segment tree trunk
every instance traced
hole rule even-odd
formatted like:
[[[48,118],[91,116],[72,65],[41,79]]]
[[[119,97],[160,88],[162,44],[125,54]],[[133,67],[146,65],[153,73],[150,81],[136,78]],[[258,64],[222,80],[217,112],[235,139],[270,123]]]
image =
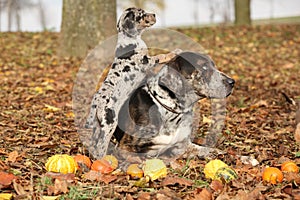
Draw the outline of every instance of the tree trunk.
[[[16,5],[15,14],[16,22],[17,26],[17,30],[18,32],[21,31],[21,20],[20,13],[20,9],[19,5]]]
[[[235,0],[235,24],[238,25],[250,25],[251,23],[250,6],[250,1],[252,0]]]
[[[7,9],[7,13],[8,17],[7,15],[8,19],[8,31],[10,32],[11,31],[12,23],[12,12],[13,8],[12,10],[13,2],[12,0],[8,0],[7,5],[8,6]]]
[[[2,11],[2,2],[0,0],[0,33],[1,31],[1,26],[2,24],[1,25],[2,17],[1,19]]]
[[[63,13],[61,29],[61,48],[60,54],[63,56],[68,56],[85,57],[88,51],[96,46],[99,42],[112,35],[116,34],[116,0],[90,0],[86,1],[82,0],[63,0]]]
[[[43,31],[46,31],[47,30],[46,19],[45,12],[43,4],[41,0],[39,0],[38,3],[39,10],[40,20],[41,25],[43,29]]]

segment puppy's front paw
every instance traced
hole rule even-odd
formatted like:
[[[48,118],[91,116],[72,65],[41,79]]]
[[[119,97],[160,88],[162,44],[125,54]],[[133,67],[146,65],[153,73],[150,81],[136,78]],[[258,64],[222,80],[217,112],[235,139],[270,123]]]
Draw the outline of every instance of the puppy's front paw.
[[[171,52],[177,55],[183,52],[184,51],[180,49],[176,49]]]

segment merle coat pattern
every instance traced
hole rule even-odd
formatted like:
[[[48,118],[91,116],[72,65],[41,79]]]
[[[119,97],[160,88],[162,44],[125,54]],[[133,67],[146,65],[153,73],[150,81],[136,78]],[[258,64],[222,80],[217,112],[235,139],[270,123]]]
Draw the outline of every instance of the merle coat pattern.
[[[182,154],[188,150],[196,151],[198,156],[206,156],[216,149],[196,145],[191,142],[191,138],[193,117],[193,109],[194,103],[203,98],[225,98],[231,94],[234,84],[234,80],[217,70],[213,61],[206,55],[190,52],[182,52],[170,61],[165,64],[158,73],[149,75],[143,80],[141,84],[130,96],[123,105],[119,114],[119,123],[114,135],[120,149],[145,155],[151,157],[160,157],[168,159]]]
[[[115,54],[115,58],[110,70],[105,80],[98,91],[93,98],[89,115],[86,124],[86,128],[92,129],[92,141],[88,148],[91,154],[96,158],[102,158],[107,152],[108,146],[118,124],[118,114],[121,107],[131,93],[135,90],[146,75],[146,71],[153,67],[157,63],[163,62],[174,56],[175,54],[164,55],[152,57],[149,56],[146,44],[141,38],[143,30],[153,25],[156,21],[155,15],[151,13],[146,13],[144,10],[136,8],[127,8],[121,16],[117,24],[118,36],[118,40]]]

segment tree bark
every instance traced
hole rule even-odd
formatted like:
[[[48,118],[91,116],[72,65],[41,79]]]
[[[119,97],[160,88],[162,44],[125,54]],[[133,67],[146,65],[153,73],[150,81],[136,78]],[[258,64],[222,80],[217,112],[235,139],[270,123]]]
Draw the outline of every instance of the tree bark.
[[[12,24],[12,12],[13,8],[12,10],[13,2],[12,0],[8,0],[7,5],[8,6],[7,9],[7,13],[8,17],[7,15],[8,19],[8,32],[12,31],[11,30]]]
[[[45,31],[47,30],[46,19],[45,12],[43,4],[41,0],[39,0],[38,3],[39,12],[40,18],[40,22],[44,32]]]
[[[251,0],[235,0],[235,24],[238,25],[249,25],[251,24],[251,20],[250,5]]]
[[[61,56],[66,56],[85,57],[88,51],[89,50],[95,47],[98,43],[106,38],[116,34],[116,0],[90,0],[86,1],[82,0],[63,0],[63,13],[61,29],[61,47],[59,52]]]
[[[0,0],[0,33],[1,31],[1,26],[2,24],[1,25],[2,17],[1,19],[2,11],[2,2]]]

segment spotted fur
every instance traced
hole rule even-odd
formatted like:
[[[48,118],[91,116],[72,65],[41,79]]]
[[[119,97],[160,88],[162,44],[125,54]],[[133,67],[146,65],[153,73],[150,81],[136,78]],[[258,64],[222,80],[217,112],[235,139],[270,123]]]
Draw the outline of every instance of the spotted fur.
[[[157,63],[162,62],[169,56],[164,56],[150,57],[148,54],[147,46],[141,37],[143,30],[153,25],[156,21],[155,15],[151,13],[146,13],[144,10],[135,8],[127,8],[121,16],[117,24],[118,36],[118,40],[115,54],[115,58],[110,70],[105,80],[93,98],[89,115],[86,124],[86,128],[92,129],[92,141],[88,148],[91,154],[96,158],[101,158],[106,154],[111,138],[113,135],[118,123],[118,114],[123,104],[129,96],[139,85],[146,75],[146,71],[153,67]],[[174,54],[170,53],[169,57],[174,57]]]
[[[225,98],[231,94],[234,84],[234,80],[219,71],[215,68],[214,63],[208,56],[201,54],[190,52],[182,52],[172,60],[166,63],[157,74],[148,75],[141,83],[139,87],[134,91],[123,105],[118,115],[119,123],[114,135],[118,143],[120,149],[141,154],[152,157],[171,158],[183,154],[189,149],[196,150],[197,156],[205,156],[215,149],[212,148],[199,146],[192,144],[191,139],[193,116],[193,108],[195,103],[202,98]]]

